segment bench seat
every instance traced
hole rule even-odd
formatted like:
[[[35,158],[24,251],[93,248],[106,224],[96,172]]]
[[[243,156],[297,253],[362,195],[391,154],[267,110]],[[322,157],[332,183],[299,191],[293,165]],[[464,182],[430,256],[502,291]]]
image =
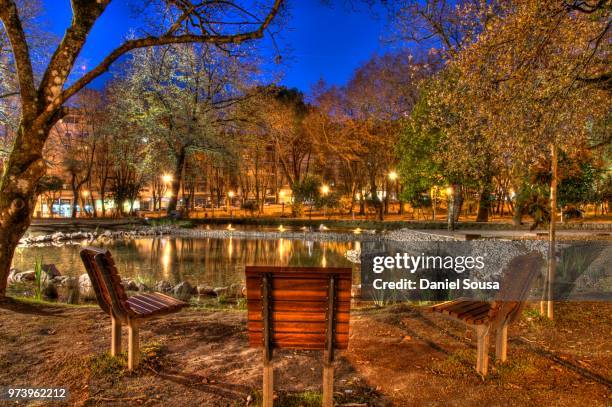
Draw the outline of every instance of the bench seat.
[[[509,262],[504,271],[504,277],[495,300],[491,302],[460,298],[444,302],[428,307],[428,310],[462,322],[476,329],[477,338],[477,356],[476,371],[485,376],[488,370],[488,358],[489,336],[492,331],[496,330],[496,359],[501,362],[505,362],[507,357],[507,329],[509,324],[519,316],[526,301],[530,290],[535,279],[540,274],[543,263],[540,253],[535,252],[524,255],[518,256]]]

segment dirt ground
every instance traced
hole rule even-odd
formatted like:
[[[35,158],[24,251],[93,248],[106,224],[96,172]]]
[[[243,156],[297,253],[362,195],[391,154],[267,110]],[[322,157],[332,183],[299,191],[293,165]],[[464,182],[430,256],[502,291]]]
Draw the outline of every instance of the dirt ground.
[[[553,322],[540,318],[530,309],[509,330],[509,362],[498,367],[493,364],[486,379],[475,373],[475,336],[461,325],[417,307],[398,305],[381,309],[357,309],[352,314],[349,350],[340,354],[336,367],[335,403],[347,406],[464,406],[527,405],[592,406],[612,404],[611,387],[612,346],[610,340],[612,303],[559,303],[556,308],[557,319]],[[247,348],[246,312],[237,310],[219,310],[187,309],[177,314],[144,323],[142,327],[141,344],[144,361],[135,373],[125,371],[125,357],[113,358],[106,353],[110,343],[110,319],[96,307],[52,305],[10,300],[0,304],[0,386],[23,386],[68,387],[70,395],[67,405],[134,405],[233,406],[256,405],[261,381],[261,350]],[[275,353],[275,385],[278,406],[315,406],[320,402],[321,352],[284,351]],[[0,400],[0,405],[16,405],[8,402]],[[32,401],[29,405],[46,405]],[[124,348],[127,334],[124,330]]]

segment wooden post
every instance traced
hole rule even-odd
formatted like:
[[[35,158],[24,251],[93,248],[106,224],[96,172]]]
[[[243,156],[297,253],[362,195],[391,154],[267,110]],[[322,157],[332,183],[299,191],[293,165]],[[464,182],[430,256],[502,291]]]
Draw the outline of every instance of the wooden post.
[[[489,330],[490,326],[485,324],[481,324],[476,326],[477,338],[477,363],[476,370],[484,376],[486,376],[488,369],[488,359],[489,337]]]
[[[546,291],[546,314],[549,319],[553,320],[553,286],[556,263],[556,222],[557,200],[558,166],[558,154],[555,142],[551,143],[552,176],[550,190],[550,211],[549,240],[548,263],[545,293]]]
[[[507,321],[503,322],[498,326],[496,336],[496,361],[503,362],[507,361],[507,333],[508,325]]]
[[[139,343],[139,321],[132,319],[128,319],[128,370],[132,370],[138,366],[140,358]]]
[[[333,407],[333,398],[334,376],[334,367],[332,363],[324,363],[323,370],[323,394],[322,407]]]
[[[336,277],[332,274],[329,279],[328,294],[328,302],[326,318],[326,341],[324,353],[323,370],[323,407],[333,407],[333,399],[334,369],[333,365],[334,355],[334,336],[335,302],[335,287]]]
[[[263,384],[263,407],[273,407],[273,375],[272,352],[271,323],[270,301],[271,289],[271,275],[267,273],[262,276],[262,302],[263,332],[264,349]]]
[[[111,356],[116,356],[121,353],[121,324],[120,320],[116,318],[111,311]]]

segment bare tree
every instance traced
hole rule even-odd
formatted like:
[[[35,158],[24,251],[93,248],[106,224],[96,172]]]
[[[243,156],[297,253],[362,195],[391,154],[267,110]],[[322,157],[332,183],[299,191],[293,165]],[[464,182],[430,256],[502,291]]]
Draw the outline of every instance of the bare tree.
[[[165,0],[146,2],[151,6],[164,6],[145,10],[143,14],[155,17],[158,30],[141,37],[128,39],[104,58],[99,64],[72,83],[66,83],[95,23],[101,16],[112,0],[75,0],[71,2],[73,17],[71,23],[45,69],[40,81],[36,80],[33,63],[30,54],[31,43],[27,38],[21,13],[15,0],[0,0],[0,19],[10,43],[19,86],[20,117],[14,143],[5,165],[5,169],[0,186],[0,297],[5,296],[6,284],[15,248],[29,226],[36,201],[36,190],[38,182],[45,173],[46,167],[42,154],[45,142],[53,125],[66,114],[65,104],[68,99],[106,71],[118,58],[134,49],[167,44],[190,43],[208,43],[222,46],[262,38],[282,6],[283,0],[276,0],[268,6],[259,2],[242,4],[238,1],[213,1],[201,2]]]

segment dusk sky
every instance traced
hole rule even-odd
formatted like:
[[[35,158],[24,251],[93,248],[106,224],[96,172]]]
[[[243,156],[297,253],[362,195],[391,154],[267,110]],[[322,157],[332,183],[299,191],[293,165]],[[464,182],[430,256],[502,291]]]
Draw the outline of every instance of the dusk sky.
[[[277,39],[280,48],[289,51],[282,54],[285,63],[281,65],[284,75],[281,83],[289,87],[295,87],[307,93],[315,82],[322,78],[328,83],[342,85],[350,79],[354,69],[375,53],[382,53],[391,47],[383,41],[387,27],[384,13],[377,13],[364,6],[357,10],[347,8],[341,0],[336,5],[328,6],[314,0],[298,1],[289,1],[291,13],[288,23]],[[99,62],[101,58],[118,45],[135,24],[133,14],[125,0],[114,0],[103,16],[96,24],[82,53],[78,69],[89,68]],[[49,25],[48,29],[61,36],[71,20],[70,1],[43,0],[46,14],[42,17]],[[99,88],[108,77],[108,74],[93,84]],[[273,55],[270,43],[266,41],[263,45],[269,54]],[[266,65],[266,69],[271,71],[280,68],[271,63]]]

